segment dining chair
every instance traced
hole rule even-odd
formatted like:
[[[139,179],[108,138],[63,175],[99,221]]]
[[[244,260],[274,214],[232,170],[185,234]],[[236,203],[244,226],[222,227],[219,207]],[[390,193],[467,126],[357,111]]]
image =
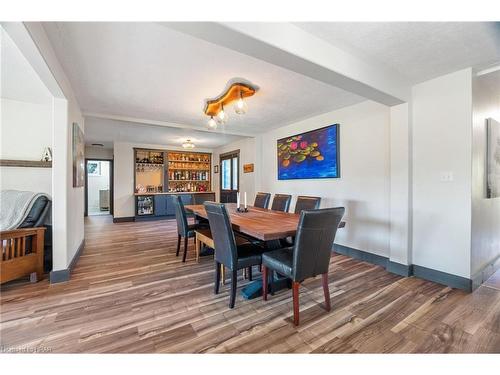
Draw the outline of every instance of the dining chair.
[[[262,255],[263,299],[267,300],[269,270],[274,271],[292,280],[293,310],[294,324],[299,325],[299,287],[301,282],[308,278],[321,275],[325,301],[325,309],[330,312],[330,297],[328,283],[328,271],[332,249],[337,229],[345,211],[344,207],[311,210],[303,210],[300,215],[294,247],[283,248],[267,252]]]
[[[254,207],[257,207],[266,209],[268,208],[271,195],[270,193],[257,192],[254,203]]]
[[[221,264],[227,269],[231,270],[231,288],[229,308],[233,308],[235,303],[237,286],[237,270],[248,268],[249,274],[249,278],[251,281],[251,267],[255,265],[261,265],[262,253],[266,249],[248,242],[238,246],[232,228],[228,213],[224,204],[209,202],[205,202],[204,205],[206,210],[215,247],[215,282],[214,293],[219,294]]]
[[[281,194],[275,194],[273,200],[271,207],[271,210],[281,211],[284,212],[288,212],[291,201],[292,196],[291,195]]]
[[[295,214],[300,214],[302,210],[305,210],[318,209],[320,205],[321,199],[320,197],[308,196],[298,196],[294,211]]]
[[[195,238],[195,230],[204,226],[198,223],[192,224],[188,224],[187,218],[187,214],[182,201],[181,197],[177,195],[173,195],[172,197],[175,209],[175,214],[177,225],[178,238],[177,245],[176,256],[178,256],[180,251],[181,238],[184,238],[184,250],[182,262],[186,262],[188,239],[191,238]]]

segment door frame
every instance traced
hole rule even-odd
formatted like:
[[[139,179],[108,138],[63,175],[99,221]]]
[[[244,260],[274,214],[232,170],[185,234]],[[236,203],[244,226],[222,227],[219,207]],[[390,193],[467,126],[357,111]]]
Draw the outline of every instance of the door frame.
[[[222,193],[230,194],[228,193],[240,192],[240,150],[235,150],[221,154],[219,156],[219,197],[222,197]],[[222,170],[222,160],[230,160],[237,155],[238,160],[237,167],[237,184],[238,188],[236,190],[230,189],[232,190],[222,190],[222,179],[223,175]],[[233,183],[233,164],[231,161],[230,165],[231,169],[231,187]]]
[[[114,159],[90,158],[85,158],[85,189],[84,197],[85,195],[84,212],[84,217],[88,217],[88,173],[87,169],[88,161],[105,161],[110,163],[109,174],[110,199],[109,206],[109,211],[112,216],[114,216]]]

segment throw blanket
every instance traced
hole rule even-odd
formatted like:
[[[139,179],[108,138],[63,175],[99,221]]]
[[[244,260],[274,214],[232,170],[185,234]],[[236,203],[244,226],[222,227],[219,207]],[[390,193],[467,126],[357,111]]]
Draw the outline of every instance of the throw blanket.
[[[8,190],[2,190],[0,194],[0,230],[8,230],[15,229],[25,220],[37,198],[41,196],[45,196],[50,199],[49,195],[42,193],[37,193],[28,191]]]

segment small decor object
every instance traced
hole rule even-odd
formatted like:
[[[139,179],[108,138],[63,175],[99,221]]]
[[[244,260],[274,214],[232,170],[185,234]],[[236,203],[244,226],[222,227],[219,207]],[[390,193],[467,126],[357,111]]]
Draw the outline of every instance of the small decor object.
[[[338,142],[339,124],[335,124],[329,126],[292,136],[277,140],[278,180],[301,179],[336,178],[340,177],[339,154]]]
[[[101,176],[101,163],[98,161],[89,161],[87,164],[87,168],[88,176]]]
[[[52,161],[52,151],[50,147],[45,147],[42,157],[41,161],[48,162]]]
[[[228,115],[225,109],[230,103],[235,103],[234,108],[236,115],[245,115],[249,107],[244,99],[252,96],[258,91],[258,87],[245,80],[234,78],[228,82],[224,91],[217,97],[213,99],[207,99],[205,103],[204,113],[210,117],[207,124],[208,129],[215,130],[218,125],[224,125],[228,120]]]
[[[245,191],[244,195],[244,208],[241,208],[240,197],[240,192],[237,192],[237,212],[248,212],[247,205],[247,196]]]
[[[243,166],[243,169],[244,173],[250,173],[254,172],[254,164],[252,163],[248,164],[244,164]]]
[[[73,187],[83,187],[84,185],[85,166],[84,157],[84,136],[77,122],[72,123],[72,143],[73,165]]]
[[[500,123],[490,117],[487,121],[487,198],[496,198],[500,197]]]

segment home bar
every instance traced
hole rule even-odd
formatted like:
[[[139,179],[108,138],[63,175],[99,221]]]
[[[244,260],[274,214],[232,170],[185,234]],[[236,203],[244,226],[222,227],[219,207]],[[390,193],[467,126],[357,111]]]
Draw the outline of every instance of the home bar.
[[[200,204],[208,200],[215,201],[215,194],[211,189],[211,154],[209,153],[134,148],[134,158],[135,220],[173,217],[176,213],[171,195],[180,195],[184,204]]]

